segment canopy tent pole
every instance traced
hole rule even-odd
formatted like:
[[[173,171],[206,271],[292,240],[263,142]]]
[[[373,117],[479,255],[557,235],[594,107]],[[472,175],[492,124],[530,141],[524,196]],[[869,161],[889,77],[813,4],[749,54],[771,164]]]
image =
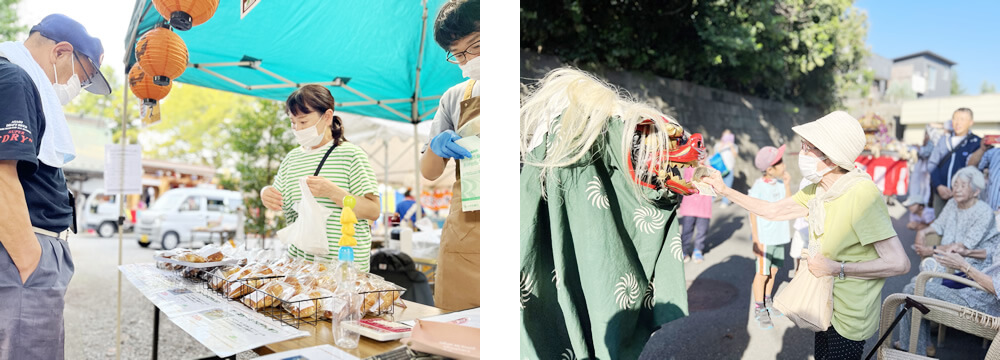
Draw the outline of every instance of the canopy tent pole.
[[[385,173],[384,182],[384,187],[386,190],[385,196],[392,196],[394,193],[389,184],[389,143],[387,138],[383,137],[384,166]],[[390,228],[387,215],[392,209],[382,208],[382,223],[385,229],[383,241],[384,246],[388,248],[390,237]],[[387,205],[388,201],[383,197],[382,203]]]
[[[127,141],[126,133],[128,121],[127,122],[128,90],[129,87],[127,75],[124,82],[123,92],[122,133],[120,141],[122,142],[122,154],[121,165],[123,170],[120,177],[118,200],[119,200],[119,220],[124,219],[125,203],[123,186],[124,180],[124,166],[125,158],[124,154]],[[121,335],[122,305],[122,275],[120,271],[116,271],[117,275],[117,290],[118,288],[117,311],[116,340],[116,359],[121,359]],[[123,260],[123,224],[119,222],[117,227],[118,229],[118,267],[122,266]]]
[[[122,298],[122,276],[121,271],[116,271],[117,275],[117,310],[116,333],[116,359],[120,360],[122,351],[121,346]],[[122,133],[121,140],[123,145],[122,168],[124,170],[124,150],[127,139],[126,135],[128,114],[128,100],[129,86],[127,70],[124,79],[124,84],[122,94],[123,98],[122,113]],[[133,17],[133,23],[137,24],[129,36],[129,44],[134,44],[138,30],[138,26],[149,10],[144,0],[136,0],[136,9],[141,9],[134,14],[139,14],[137,18]],[[123,260],[123,226],[119,224],[118,229],[119,234],[118,259],[118,266],[122,266]],[[118,197],[120,201],[119,218],[124,215],[124,200],[121,192]],[[126,49],[123,61],[127,69],[130,57],[130,49]],[[124,172],[122,170],[121,182],[124,183]],[[153,354],[154,358],[157,354]]]
[[[427,26],[427,15],[428,11],[427,4],[427,0],[422,0],[423,9],[421,22],[422,26],[415,79],[415,86],[411,108],[411,121],[413,125],[414,137],[414,173],[416,196],[416,205],[418,206],[417,217],[418,220],[423,218],[421,173],[421,169],[419,155],[419,142],[418,125],[421,119],[418,106],[420,101],[420,80],[424,51],[424,41],[426,36]]]

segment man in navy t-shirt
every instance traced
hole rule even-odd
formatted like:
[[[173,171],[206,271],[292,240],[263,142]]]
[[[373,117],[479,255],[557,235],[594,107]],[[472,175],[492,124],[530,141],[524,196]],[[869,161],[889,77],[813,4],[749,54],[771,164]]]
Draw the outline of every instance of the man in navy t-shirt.
[[[417,211],[419,211],[419,208],[411,210],[414,210],[411,215],[407,217],[407,214],[410,213],[411,208],[416,205],[416,203],[411,193],[411,190],[408,189],[404,195],[404,200],[399,202],[396,207],[396,215],[399,216],[401,221],[405,220],[409,220],[411,224],[415,223],[417,215]]]
[[[75,269],[65,235],[72,224],[72,204],[61,167],[74,156],[71,141],[61,108],[83,89],[99,94],[110,94],[107,82],[99,70],[104,51],[99,39],[89,36],[81,24],[63,15],[52,14],[33,27],[26,41],[0,43],[0,203],[0,311],[0,359],[64,359],[63,311],[65,291]]]

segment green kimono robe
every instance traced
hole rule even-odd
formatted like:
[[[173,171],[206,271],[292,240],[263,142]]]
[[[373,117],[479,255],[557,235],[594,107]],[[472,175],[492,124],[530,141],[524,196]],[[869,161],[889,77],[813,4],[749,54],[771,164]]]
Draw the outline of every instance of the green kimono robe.
[[[681,197],[668,191],[642,187],[642,195],[654,203],[636,198],[626,154],[621,154],[619,146],[624,123],[615,118],[607,126],[607,131],[592,146],[590,161],[556,170],[546,179],[544,199],[537,166],[525,165],[520,176],[521,354],[522,359],[637,359],[653,330],[663,324],[687,315],[688,309],[679,227],[674,211]],[[551,138],[533,151],[542,156]]]

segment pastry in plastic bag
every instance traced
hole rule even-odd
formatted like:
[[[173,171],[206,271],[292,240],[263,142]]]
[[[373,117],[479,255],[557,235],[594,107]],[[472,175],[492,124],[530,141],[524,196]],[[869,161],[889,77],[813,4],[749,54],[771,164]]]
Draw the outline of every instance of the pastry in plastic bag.
[[[219,268],[211,272],[212,275],[210,276],[209,285],[212,289],[220,290],[225,283],[227,278],[234,273],[241,270],[241,268],[237,266],[228,266]]]
[[[260,289],[249,294],[242,299],[245,304],[256,310],[263,308],[274,306],[280,303],[279,299],[286,299],[290,298],[294,288],[286,283],[279,281],[272,281]]]
[[[204,262],[215,262],[222,261],[224,257],[222,250],[217,246],[213,244],[209,244],[196,251],[195,254],[202,257],[207,261]]]
[[[307,318],[315,315],[318,310],[319,304],[324,298],[332,297],[334,294],[328,290],[322,289],[314,289],[302,294],[296,295],[289,299],[285,309],[295,317],[298,318]]]

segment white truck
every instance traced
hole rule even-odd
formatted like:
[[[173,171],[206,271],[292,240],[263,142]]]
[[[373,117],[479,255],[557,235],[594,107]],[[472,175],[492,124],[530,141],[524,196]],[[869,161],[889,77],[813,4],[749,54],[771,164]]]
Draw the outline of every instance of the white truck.
[[[95,230],[100,237],[110,237],[117,233],[118,226],[117,221],[119,214],[119,196],[116,194],[106,194],[104,189],[97,189],[85,200],[83,220],[87,230]],[[126,220],[124,226],[124,231],[130,231],[132,227],[132,223]]]

